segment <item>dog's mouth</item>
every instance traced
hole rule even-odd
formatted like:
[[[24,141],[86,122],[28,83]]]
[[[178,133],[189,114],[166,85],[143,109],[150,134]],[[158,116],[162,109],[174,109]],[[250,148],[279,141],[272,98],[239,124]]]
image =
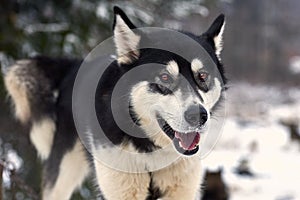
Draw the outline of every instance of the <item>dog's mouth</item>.
[[[196,132],[180,132],[173,129],[163,118],[159,117],[158,118],[158,122],[161,128],[165,133],[167,135],[171,138],[175,147],[178,152],[184,155],[189,155],[187,156],[193,155],[197,153],[199,149],[200,136],[200,132],[194,131]]]

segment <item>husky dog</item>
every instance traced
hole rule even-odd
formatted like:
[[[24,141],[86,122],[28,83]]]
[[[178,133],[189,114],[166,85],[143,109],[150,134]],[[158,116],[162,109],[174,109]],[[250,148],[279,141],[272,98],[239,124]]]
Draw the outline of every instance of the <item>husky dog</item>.
[[[83,143],[79,138],[72,113],[72,94],[74,82],[82,61],[73,59],[51,58],[40,56],[28,59],[20,60],[5,71],[5,85],[13,103],[16,117],[21,123],[31,126],[30,138],[44,164],[42,200],[63,200],[70,199],[74,190],[79,187],[88,175],[94,172],[98,186],[104,199],[110,200],[157,199],[173,199],[192,200],[200,198],[202,177],[202,171],[198,154],[200,150],[199,144],[201,138],[207,131],[207,126],[217,107],[221,102],[225,88],[223,84],[226,80],[220,58],[222,47],[222,36],[224,28],[224,14],[217,17],[208,30],[199,36],[186,32],[178,32],[190,38],[202,46],[206,53],[207,58],[194,56],[190,62],[176,54],[163,50],[147,48],[138,49],[145,38],[150,39],[146,32],[135,32],[136,27],[119,7],[115,7],[113,28],[116,51],[115,59],[105,71],[98,84],[95,96],[95,107],[97,118],[111,145],[107,145],[92,136],[92,152],[85,150]],[[120,129],[113,118],[112,103],[113,90],[117,83],[128,72],[146,63],[161,63],[162,68],[153,68],[152,73],[147,73],[148,77],[141,76],[124,86],[128,92],[124,101],[121,107],[129,112],[131,119],[145,137],[136,137]],[[153,152],[162,149],[169,145],[172,149],[159,156],[160,161],[177,154],[178,159],[164,167],[154,170],[149,169],[145,166],[138,166],[141,162],[122,159],[122,155],[112,154],[117,147],[137,154],[143,153],[146,159],[151,158]],[[113,162],[118,162],[122,166],[124,161],[132,168],[144,168],[144,172],[118,170],[96,158],[97,154],[108,155]],[[216,76],[204,62],[208,57],[214,64],[220,76]],[[181,45],[182,41],[171,41],[175,44]]]

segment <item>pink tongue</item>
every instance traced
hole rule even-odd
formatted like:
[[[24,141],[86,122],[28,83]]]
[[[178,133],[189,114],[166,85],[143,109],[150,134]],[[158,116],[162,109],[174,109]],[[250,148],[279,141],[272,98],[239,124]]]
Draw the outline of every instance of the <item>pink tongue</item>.
[[[186,150],[190,150],[194,149],[199,142],[200,140],[200,134],[196,132],[189,133],[185,134],[183,133],[175,132],[175,137],[179,139],[181,146]]]

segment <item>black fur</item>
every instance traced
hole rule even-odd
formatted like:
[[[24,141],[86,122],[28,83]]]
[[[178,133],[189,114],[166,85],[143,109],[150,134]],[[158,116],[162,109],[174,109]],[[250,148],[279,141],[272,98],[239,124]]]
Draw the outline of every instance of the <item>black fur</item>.
[[[81,61],[76,59],[56,58],[51,58],[43,56],[40,56],[31,58],[32,62],[35,63],[34,67],[47,78],[39,81],[47,81],[51,86],[51,91],[55,90],[59,91],[58,99],[54,99],[53,98],[52,93],[44,94],[52,98],[52,102],[47,102],[47,99],[36,96],[33,98],[40,102],[31,101],[33,116],[32,122],[41,120],[44,117],[51,117],[55,121],[56,129],[52,150],[49,157],[45,162],[44,174],[44,178],[50,186],[55,183],[59,170],[59,166],[64,154],[74,147],[77,137],[77,132],[74,123],[72,113],[72,90],[77,71],[80,65]],[[91,157],[86,151],[87,158]],[[43,82],[41,82],[41,87],[43,86]]]
[[[158,148],[150,139],[147,139],[146,135],[141,130],[140,132],[142,135],[138,138],[129,135],[123,131],[118,127],[116,123],[113,119],[113,116],[111,108],[111,98],[113,89],[118,81],[127,71],[132,68],[128,67],[120,68],[116,62],[113,62],[107,69],[100,80],[97,89],[95,102],[98,102],[95,106],[98,120],[106,136],[114,145],[118,145],[122,143],[122,142],[126,140],[133,143],[132,144],[136,147],[138,151],[143,152],[150,152]],[[123,103],[126,108],[127,106],[127,111],[131,113],[134,118],[134,112],[133,108],[129,104],[130,100],[125,97]],[[135,83],[128,83],[128,92],[129,88]],[[136,123],[136,120],[131,122]]]
[[[153,183],[152,173],[150,172],[149,174],[150,178],[150,182],[148,188],[149,193],[146,199],[147,200],[156,200],[163,197],[163,194],[161,190],[157,187],[156,188],[154,181]]]
[[[114,11],[114,16],[115,16],[113,24],[113,30],[114,30],[116,23],[116,16],[118,15],[123,19],[130,29],[135,29],[136,27],[129,19],[125,13],[120,8],[116,6],[115,5],[113,9]]]

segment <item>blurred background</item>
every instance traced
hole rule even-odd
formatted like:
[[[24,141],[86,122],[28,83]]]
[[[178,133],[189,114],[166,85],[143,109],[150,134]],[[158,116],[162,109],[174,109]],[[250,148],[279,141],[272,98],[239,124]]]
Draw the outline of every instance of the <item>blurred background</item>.
[[[125,1],[103,0],[55,0],[51,1],[39,0],[32,1],[20,0],[0,0],[0,64],[5,67],[18,59],[41,54],[52,56],[84,57],[98,44],[111,35],[113,5],[119,5],[138,26],[156,26],[190,31],[199,34],[206,30],[214,18],[222,12],[226,17],[226,26],[224,36],[224,49],[222,57],[229,80],[229,89],[226,96],[226,104],[227,116],[221,137],[215,148],[203,161],[206,173],[205,192],[203,200],[242,200],[246,199],[271,200],[300,200],[300,87],[300,0],[294,0],[152,0],[135,0]],[[9,200],[38,199],[35,195],[40,193],[41,169],[41,162],[37,159],[35,150],[30,144],[28,136],[28,128],[21,127],[13,118],[0,74],[0,172],[3,171],[0,181],[0,195]],[[82,188],[71,198],[76,200],[95,199],[96,195],[93,191],[93,181],[87,181]]]

